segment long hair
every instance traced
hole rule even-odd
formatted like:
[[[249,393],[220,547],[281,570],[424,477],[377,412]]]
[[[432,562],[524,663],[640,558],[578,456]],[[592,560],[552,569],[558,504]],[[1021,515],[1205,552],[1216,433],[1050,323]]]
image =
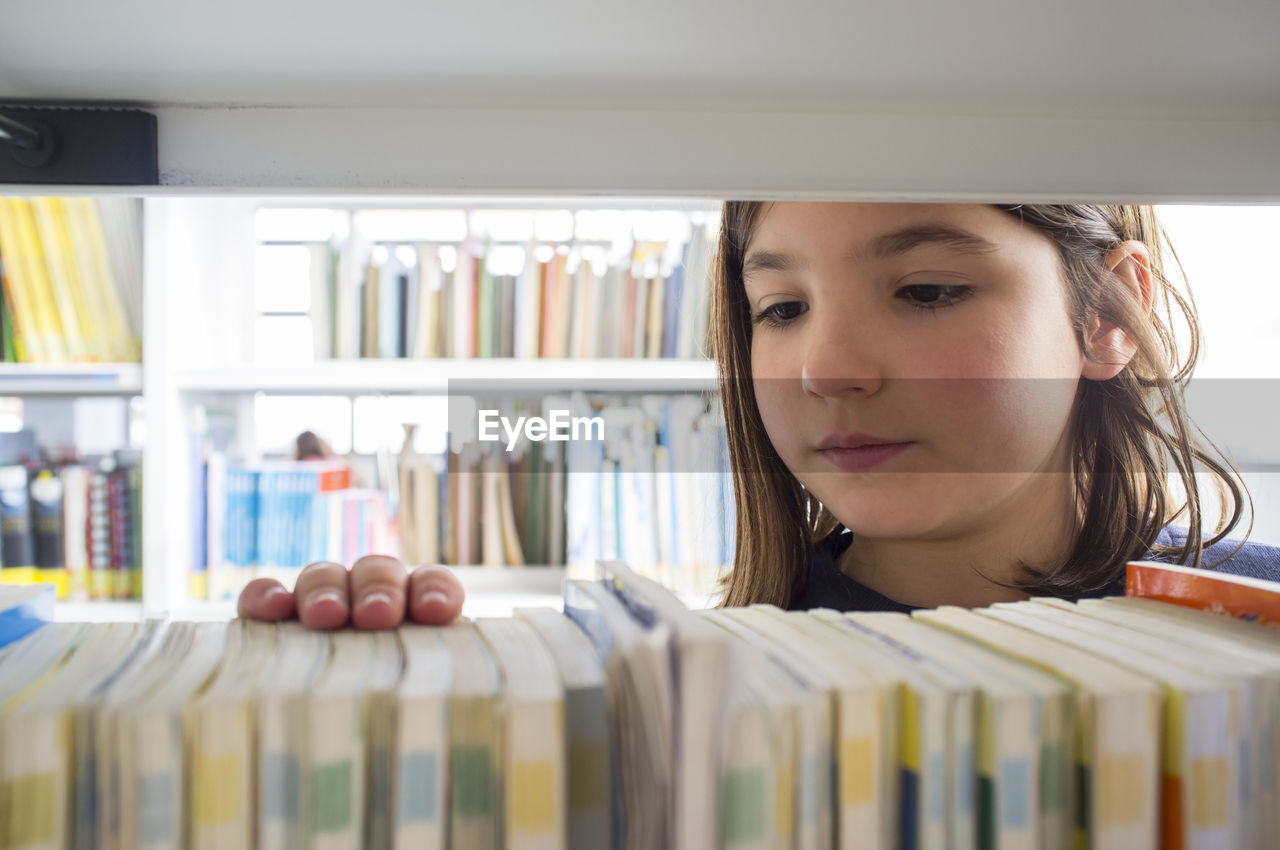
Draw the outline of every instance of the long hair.
[[[1165,275],[1165,251],[1186,284],[1180,262],[1150,205],[996,205],[1047,235],[1057,245],[1066,284],[1069,317],[1081,351],[1091,359],[1086,335],[1095,316],[1116,324],[1136,345],[1136,354],[1118,375],[1106,381],[1080,380],[1070,424],[1072,469],[1077,501],[1077,525],[1071,550],[1056,566],[1037,571],[1024,563],[1014,586],[1032,593],[1068,597],[1106,587],[1118,577],[1125,563],[1152,550],[1179,563],[1200,567],[1202,529],[1201,489],[1196,481],[1197,463],[1211,474],[1222,518],[1206,546],[1225,538],[1240,521],[1248,495],[1231,475],[1237,471],[1207,439],[1213,454],[1193,436],[1183,396],[1199,356],[1201,335],[1194,300]],[[733,606],[765,602],[786,607],[806,580],[813,546],[840,523],[789,470],[771,444],[759,413],[751,379],[751,320],[742,274],[746,248],[766,205],[760,202],[731,201],[724,204],[718,248],[711,275],[709,342],[717,365],[734,489],[736,538],[733,566],[725,578],[722,605]],[[1148,246],[1153,293],[1151,315],[1146,313],[1129,288],[1103,264],[1106,253],[1130,239]],[[1159,530],[1185,514],[1189,533],[1182,547],[1156,546]],[[1189,333],[1188,352],[1182,358],[1173,331],[1175,310],[1182,315]],[[1186,496],[1180,505],[1170,478],[1170,464]]]

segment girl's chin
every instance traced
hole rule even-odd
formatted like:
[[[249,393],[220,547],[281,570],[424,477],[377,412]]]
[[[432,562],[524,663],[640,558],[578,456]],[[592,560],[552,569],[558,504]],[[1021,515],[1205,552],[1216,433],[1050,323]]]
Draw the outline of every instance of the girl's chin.
[[[909,538],[926,536],[939,525],[943,514],[919,498],[904,494],[900,496],[879,492],[874,498],[840,497],[829,500],[822,500],[824,505],[844,526],[860,536],[880,538]]]

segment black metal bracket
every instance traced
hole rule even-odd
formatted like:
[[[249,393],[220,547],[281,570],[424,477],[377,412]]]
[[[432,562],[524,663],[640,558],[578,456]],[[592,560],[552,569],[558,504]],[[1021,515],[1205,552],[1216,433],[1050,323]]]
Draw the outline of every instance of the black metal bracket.
[[[153,186],[159,184],[157,145],[157,124],[155,115],[135,108],[95,105],[41,105],[0,103],[0,184]]]

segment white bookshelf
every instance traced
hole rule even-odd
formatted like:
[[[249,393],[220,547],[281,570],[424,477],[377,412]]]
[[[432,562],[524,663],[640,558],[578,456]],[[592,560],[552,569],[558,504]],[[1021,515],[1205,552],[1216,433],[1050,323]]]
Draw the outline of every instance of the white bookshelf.
[[[573,384],[587,385],[624,382],[650,392],[716,389],[715,365],[710,361],[636,358],[548,359],[479,358],[475,359],[377,360],[370,359],[318,361],[312,366],[283,369],[238,366],[182,372],[174,376],[177,390],[195,393],[265,393],[295,395],[444,394],[454,381],[518,381],[522,389],[557,391]]]
[[[189,598],[189,572],[193,553],[191,442],[197,406],[209,404],[236,412],[237,447],[248,459],[258,455],[252,436],[256,396],[378,396],[447,394],[453,382],[510,382],[522,392],[563,392],[576,389],[647,393],[716,391],[715,365],[710,361],[649,358],[571,359],[395,359],[322,360],[294,366],[263,366],[255,362],[253,329],[258,313],[254,297],[258,235],[254,222],[259,209],[321,207],[349,212],[362,209],[620,209],[706,212],[715,206],[704,200],[646,197],[600,199],[588,197],[499,198],[351,196],[181,198],[149,193],[143,206],[143,361],[135,364],[0,364],[0,395],[51,401],[42,406],[82,397],[141,397],[143,473],[143,599],[59,603],[57,617],[63,620],[132,620],[147,616],[173,616],[199,619],[235,616],[234,602],[204,602]],[[467,615],[482,615],[520,605],[559,605],[564,569],[471,568],[455,567],[468,592]]]
[[[636,392],[715,392],[716,370],[711,361],[638,358],[606,359],[395,359],[320,360],[282,368],[256,364],[253,331],[258,314],[253,295],[257,233],[254,221],[259,208],[400,209],[478,208],[545,209],[558,199],[556,208],[709,211],[715,204],[686,198],[602,198],[545,195],[541,198],[428,196],[420,200],[385,195],[336,197],[315,193],[296,197],[174,197],[152,194],[144,201],[144,362],[140,368],[147,436],[144,448],[143,607],[145,614],[199,617],[234,615],[234,603],[194,603],[188,596],[192,543],[191,509],[191,423],[197,406],[209,404],[236,412],[237,447],[248,459],[258,455],[251,437],[257,395],[314,396],[444,395],[454,381],[511,381],[523,391],[561,392],[572,389]],[[458,567],[470,603],[491,611],[519,604],[558,604],[563,570],[473,568]]]
[[[47,365],[3,363],[0,367],[0,396],[74,397],[79,396],[123,396],[138,395],[143,392],[142,364],[71,364],[52,366]]]
[[[575,578],[587,577],[556,566],[527,566],[523,567],[456,567],[451,570],[463,586],[466,595],[462,613],[464,617],[509,616],[516,607],[547,607],[559,610],[563,608],[563,583],[567,576]],[[63,622],[95,622],[140,621],[147,615],[164,614],[174,619],[197,620],[222,620],[237,616],[236,600],[192,600],[165,612],[148,612],[141,601],[102,600],[89,602],[57,602],[55,608],[55,620]],[[680,597],[692,609],[712,607],[716,600],[710,596],[684,595]]]

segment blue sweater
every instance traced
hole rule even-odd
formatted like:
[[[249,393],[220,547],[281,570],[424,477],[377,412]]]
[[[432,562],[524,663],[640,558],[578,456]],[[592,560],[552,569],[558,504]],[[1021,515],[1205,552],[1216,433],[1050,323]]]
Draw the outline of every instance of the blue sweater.
[[[852,534],[841,526],[815,545],[806,582],[794,594],[789,607],[793,610],[829,608],[841,611],[890,611],[909,612],[917,608],[889,598],[863,585],[841,572],[837,566],[839,558],[852,542]],[[1211,568],[1223,572],[1280,582],[1280,547],[1248,541],[1238,552],[1233,552],[1241,543],[1237,540],[1224,540],[1202,549],[1201,568]],[[1166,527],[1157,537],[1157,543],[1180,547],[1189,535],[1186,529]],[[1122,569],[1114,582],[1102,591],[1084,595],[1091,596],[1124,595],[1124,575]],[[1137,559],[1170,563],[1174,559],[1149,551],[1144,557]]]

